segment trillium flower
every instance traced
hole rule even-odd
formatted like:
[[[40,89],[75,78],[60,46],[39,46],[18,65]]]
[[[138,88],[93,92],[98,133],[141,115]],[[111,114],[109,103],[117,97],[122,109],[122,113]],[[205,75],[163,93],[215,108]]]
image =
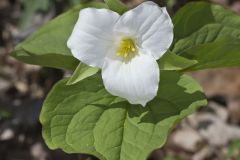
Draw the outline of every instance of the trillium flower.
[[[141,4],[135,8],[126,12],[122,15],[107,9],[86,8],[80,11],[79,18],[67,43],[74,57],[86,64],[93,67],[97,67],[102,69],[102,77],[104,85],[107,91],[114,95],[127,99],[132,104],[140,104],[144,106],[157,95],[160,73],[157,61],[167,50],[171,45],[173,38],[173,25],[170,17],[165,8],[161,8],[155,3],[149,1]]]

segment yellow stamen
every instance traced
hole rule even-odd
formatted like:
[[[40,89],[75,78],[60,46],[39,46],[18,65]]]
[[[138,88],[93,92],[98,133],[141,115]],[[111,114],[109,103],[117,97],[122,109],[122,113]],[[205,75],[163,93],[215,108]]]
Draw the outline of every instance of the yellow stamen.
[[[117,55],[122,57],[124,58],[128,58],[134,56],[137,52],[137,48],[133,39],[129,38],[125,38],[121,40],[119,47],[117,51]]]

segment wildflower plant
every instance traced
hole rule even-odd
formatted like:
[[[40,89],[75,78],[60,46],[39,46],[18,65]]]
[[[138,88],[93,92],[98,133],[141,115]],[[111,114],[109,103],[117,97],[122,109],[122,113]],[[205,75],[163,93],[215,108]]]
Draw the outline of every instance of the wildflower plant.
[[[51,90],[44,102],[40,117],[40,121],[43,127],[43,136],[46,143],[51,149],[59,148],[68,153],[83,153],[93,155],[101,160],[145,160],[152,151],[163,146],[170,132],[178,122],[195,111],[200,107],[206,105],[207,101],[202,89],[196,81],[184,73],[188,72],[206,69],[240,66],[240,16],[233,12],[218,5],[205,2],[192,2],[183,7],[171,18],[168,13],[166,8],[162,8],[149,1],[141,4],[135,8],[129,10],[123,3],[117,0],[105,0],[105,3],[97,2],[92,2],[81,4],[57,17],[48,23],[15,48],[11,55],[17,59],[26,63],[69,70],[73,71],[72,76],[59,81]]]

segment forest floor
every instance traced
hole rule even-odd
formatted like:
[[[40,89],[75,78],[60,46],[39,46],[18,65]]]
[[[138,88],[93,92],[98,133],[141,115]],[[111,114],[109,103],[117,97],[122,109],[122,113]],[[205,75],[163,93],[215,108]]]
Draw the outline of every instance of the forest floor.
[[[54,2],[55,5],[47,8],[47,10],[34,12],[28,24],[24,24],[22,17],[24,14],[24,8],[21,0],[0,0],[0,160],[88,160],[95,159],[86,155],[73,154],[73,155],[66,154],[60,150],[53,151],[48,149],[42,138],[41,131],[41,126],[39,123],[39,115],[44,98],[55,83],[62,78],[71,73],[60,70],[24,64],[15,60],[9,56],[15,45],[22,41],[29,35],[45,23],[60,13],[67,9],[70,5],[63,1]],[[218,69],[195,72],[191,75],[202,85],[209,101],[208,106],[202,108],[198,111],[181,122],[169,136],[167,143],[164,147],[153,152],[149,159],[152,160],[215,160],[225,160],[230,151],[236,149],[232,156],[232,160],[240,158],[240,68],[232,68],[228,69]],[[225,6],[237,12],[240,12],[240,1],[228,0],[211,0]],[[188,0],[178,0],[171,8],[172,13],[188,2]],[[144,0],[124,0],[129,7],[133,7],[142,2]],[[166,5],[161,1],[154,0],[161,5]]]

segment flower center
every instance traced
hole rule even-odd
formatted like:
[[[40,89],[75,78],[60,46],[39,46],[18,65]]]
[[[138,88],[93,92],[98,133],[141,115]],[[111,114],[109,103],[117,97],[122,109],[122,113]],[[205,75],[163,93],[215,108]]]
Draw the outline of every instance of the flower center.
[[[128,58],[134,56],[137,52],[138,50],[133,39],[129,38],[123,38],[120,43],[119,47],[117,51],[117,55],[122,57],[124,58]]]

